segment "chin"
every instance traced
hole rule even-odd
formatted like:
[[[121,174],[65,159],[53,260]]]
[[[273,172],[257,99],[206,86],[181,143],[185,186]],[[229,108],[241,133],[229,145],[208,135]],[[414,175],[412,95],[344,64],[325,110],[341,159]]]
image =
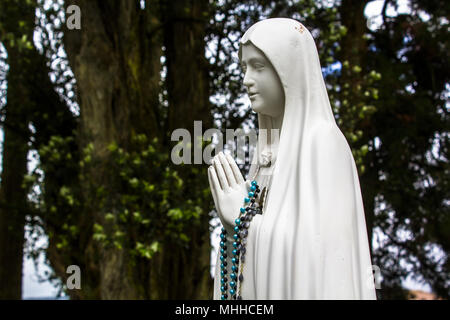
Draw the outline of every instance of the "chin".
[[[252,105],[251,107],[254,112],[259,113],[264,115],[273,117],[270,112],[268,112],[266,108],[256,105]]]
[[[261,113],[265,114],[264,109],[264,108],[260,106],[256,103],[257,104],[251,104],[251,107],[254,112]]]
[[[259,113],[258,109],[253,107],[250,108],[254,111],[254,112]]]

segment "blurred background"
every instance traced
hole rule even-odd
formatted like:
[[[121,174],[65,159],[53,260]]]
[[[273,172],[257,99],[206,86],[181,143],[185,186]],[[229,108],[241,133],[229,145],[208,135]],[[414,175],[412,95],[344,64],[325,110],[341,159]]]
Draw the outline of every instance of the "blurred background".
[[[213,127],[220,130],[257,127],[257,116],[251,110],[242,83],[242,73],[237,62],[238,41],[247,28],[260,19],[272,17],[291,17],[303,23],[315,38],[330,99],[337,122],[351,146],[359,173],[379,299],[448,299],[450,294],[449,133],[449,28],[450,2],[442,0],[330,0],[326,1],[136,0],[0,0],[0,111],[1,165],[0,202],[0,299],[211,299],[218,219],[214,209],[206,172],[207,164],[173,164],[171,133],[178,128],[184,128],[193,134],[194,121],[202,121],[203,131]],[[79,266],[81,289],[73,288],[73,273],[66,271],[69,265]],[[205,147],[210,141],[192,142],[194,146]],[[249,166],[240,162],[240,167],[245,175]],[[230,141],[226,152],[235,152]]]

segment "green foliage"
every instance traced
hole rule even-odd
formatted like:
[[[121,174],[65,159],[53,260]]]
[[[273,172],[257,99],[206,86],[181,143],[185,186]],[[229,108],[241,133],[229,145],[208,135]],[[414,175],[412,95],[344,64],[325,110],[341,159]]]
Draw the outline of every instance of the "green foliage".
[[[159,252],[163,250],[165,243],[170,242],[185,247],[190,245],[190,230],[193,225],[202,225],[211,204],[211,197],[205,180],[205,188],[199,192],[190,190],[191,183],[186,184],[180,174],[180,168],[185,176],[191,171],[196,178],[198,174],[206,175],[203,169],[184,167],[175,167],[170,163],[169,153],[161,151],[161,147],[156,138],[150,139],[144,134],[133,135],[127,149],[123,148],[113,141],[106,147],[109,153],[105,163],[100,159],[93,144],[89,143],[81,150],[79,162],[69,160],[73,150],[74,137],[52,136],[48,144],[39,149],[41,164],[33,173],[25,177],[23,185],[29,188],[38,187],[45,192],[38,194],[37,209],[45,221],[54,221],[62,227],[48,230],[49,241],[53,242],[60,254],[70,255],[82,235],[86,237],[86,225],[82,222],[85,212],[95,212],[96,219],[92,226],[91,237],[100,247],[116,250],[126,250],[130,258],[129,262],[132,266],[140,259],[150,260]],[[44,183],[42,172],[63,172],[72,166],[79,172],[77,181],[73,181],[73,185],[51,186]],[[92,176],[100,166],[103,175],[109,178],[102,184],[92,184]],[[73,156],[71,160],[76,160],[78,156]]]
[[[33,192],[33,198],[35,203],[36,211],[45,222],[59,227],[48,233],[49,240],[55,243],[56,248],[60,251],[71,251],[72,243],[78,241],[81,227],[79,221],[80,215],[84,207],[82,195],[80,186],[73,180],[70,185],[59,184],[55,185],[49,184],[50,177],[54,177],[60,180],[65,180],[65,177],[73,174],[77,169],[78,163],[76,162],[77,156],[74,152],[74,146],[75,142],[74,137],[51,136],[48,143],[41,146],[38,151],[40,163],[30,174],[25,176],[23,183],[28,190],[39,190],[39,192]]]
[[[18,0],[3,0],[0,4],[0,41],[10,50],[17,50],[20,52],[28,51],[34,48],[32,41],[32,32],[34,24],[34,20],[32,18],[34,17],[35,3],[29,0],[20,3]]]
[[[91,199],[84,199],[89,203],[97,203],[96,210],[105,213],[98,224],[94,225],[94,239],[109,247],[113,246],[119,250],[128,249],[133,257],[142,257],[149,259],[163,248],[159,245],[169,240],[184,244],[190,242],[186,230],[194,221],[199,219],[204,212],[201,206],[210,202],[209,195],[204,194],[198,199],[191,199],[187,197],[189,185],[186,186],[177,169],[171,165],[169,153],[162,152],[156,138],[152,139],[143,134],[132,135],[131,143],[126,150],[113,141],[106,147],[110,153],[106,164],[102,165],[103,174],[109,177],[105,184],[87,187],[97,189],[95,196]],[[80,162],[80,166],[86,167],[91,160],[86,161],[86,156],[95,160],[95,151],[92,144],[88,144],[84,149],[85,160]],[[90,185],[90,179],[83,180],[85,186]],[[109,195],[113,193],[115,197],[111,199]],[[94,160],[91,165],[96,165]]]
[[[146,246],[143,244],[139,242],[136,243],[136,247],[135,250],[140,256],[145,258],[147,259],[151,259],[153,255],[159,251],[160,249],[160,247],[159,242],[156,241],[151,244]]]
[[[450,157],[448,145],[450,124],[448,114],[449,70],[448,25],[449,7],[440,1],[411,1],[412,13],[388,17],[383,13],[384,22],[380,29],[370,34],[369,45],[375,48],[367,53],[368,68],[376,69],[382,76],[376,87],[378,98],[377,109],[363,139],[377,141],[370,145],[371,149],[365,161],[374,176],[372,184],[376,198],[375,227],[387,235],[387,239],[382,246],[373,252],[374,262],[381,266],[385,287],[399,287],[400,279],[410,276],[421,282],[430,284],[435,292],[442,297],[450,298],[450,261],[448,257],[450,250],[449,204],[448,200],[449,188],[448,162]]]

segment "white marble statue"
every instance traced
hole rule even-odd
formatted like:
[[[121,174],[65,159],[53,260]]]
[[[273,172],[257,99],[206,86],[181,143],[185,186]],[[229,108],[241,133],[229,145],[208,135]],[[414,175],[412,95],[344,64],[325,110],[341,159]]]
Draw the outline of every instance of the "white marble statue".
[[[247,179],[243,178],[234,160],[228,155],[221,153],[214,157],[208,172],[211,190],[220,219],[227,232],[228,243],[232,242],[233,229],[240,210],[249,191],[251,181],[256,180],[261,191],[257,203],[262,209],[262,214],[256,214],[250,223],[245,251],[245,260],[238,274],[243,276],[238,294],[244,299],[376,299],[362,199],[356,166],[348,143],[335,122],[326,89],[315,43],[309,31],[299,21],[283,18],[275,18],[261,21],[253,25],[241,38],[240,59],[245,73],[244,84],[247,88],[252,108],[258,115],[260,133],[257,146]],[[221,293],[221,281],[219,253],[216,268],[214,288],[214,299],[220,299],[225,292],[230,300],[230,287]],[[270,134],[270,129],[280,129],[279,139]],[[228,245],[227,260],[231,257],[232,248]],[[261,135],[261,129],[268,129],[267,136]],[[233,272],[227,264],[227,275]]]

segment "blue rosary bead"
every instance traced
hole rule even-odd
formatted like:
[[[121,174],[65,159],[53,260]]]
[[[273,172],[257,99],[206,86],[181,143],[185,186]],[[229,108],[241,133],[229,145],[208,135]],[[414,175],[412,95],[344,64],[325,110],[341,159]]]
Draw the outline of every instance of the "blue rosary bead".
[[[245,208],[240,208],[240,218],[235,219],[235,224],[233,237],[235,241],[232,244],[234,248],[232,251],[233,257],[231,260],[232,264],[231,268],[230,281],[229,283],[231,287],[229,291],[232,300],[241,299],[243,298],[240,296],[236,296],[236,292],[238,291],[237,284],[239,265],[239,255],[242,254],[241,260],[244,262],[244,258],[246,238],[248,234],[249,221],[251,220],[253,212],[256,195],[259,191],[259,187],[254,179],[251,183],[250,190],[247,197],[244,198],[244,202],[247,203],[251,202],[251,204]],[[228,290],[227,283],[228,279],[227,274],[227,230],[222,226],[220,236],[221,240],[220,244],[221,250],[220,249],[221,254],[220,259],[222,261],[221,265],[221,293],[222,291],[221,300],[228,300],[227,288]],[[241,273],[239,276],[239,281],[242,282],[243,278]]]

